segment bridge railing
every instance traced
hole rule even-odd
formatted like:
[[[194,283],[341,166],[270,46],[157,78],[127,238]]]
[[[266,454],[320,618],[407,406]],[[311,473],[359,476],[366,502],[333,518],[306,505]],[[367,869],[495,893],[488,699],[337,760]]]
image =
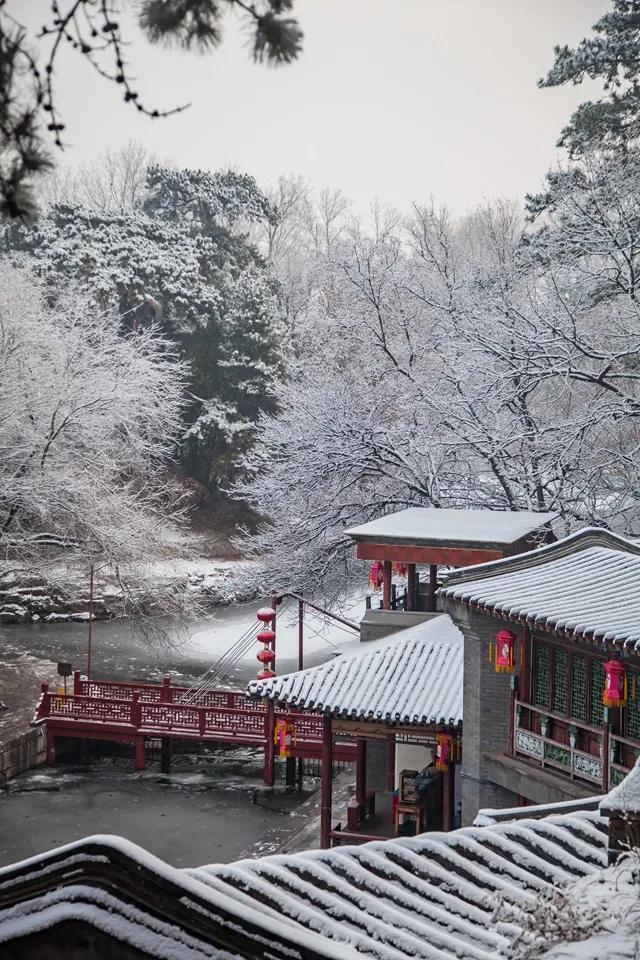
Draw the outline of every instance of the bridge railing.
[[[47,721],[52,725],[75,724],[79,721],[122,729],[129,728],[131,734],[147,736],[170,734],[198,738],[265,745],[270,736],[271,723],[266,704],[247,699],[241,692],[225,691],[211,691],[211,705],[194,706],[157,699],[143,699],[144,692],[138,686],[105,684],[100,689],[100,694],[96,697],[93,682],[85,687],[90,693],[61,694],[50,692],[47,684],[42,684],[42,694],[37,706],[33,722],[39,724]],[[321,747],[323,725],[322,717],[298,711],[274,712],[273,723],[284,720],[294,725],[293,746]],[[112,694],[118,685],[127,690],[124,698],[107,695],[107,687]]]

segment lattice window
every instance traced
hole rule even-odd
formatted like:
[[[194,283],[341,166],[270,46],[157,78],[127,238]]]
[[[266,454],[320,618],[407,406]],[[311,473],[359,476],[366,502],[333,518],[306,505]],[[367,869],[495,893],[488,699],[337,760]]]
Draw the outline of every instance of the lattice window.
[[[534,688],[534,705],[548,707],[549,703],[550,652],[549,647],[538,643],[535,647],[535,665]]]
[[[568,707],[568,699],[567,695],[568,687],[568,678],[569,660],[567,651],[558,647],[554,652],[552,699],[552,710],[559,714],[566,715]]]
[[[627,709],[627,736],[632,739],[640,741],[640,675],[635,672],[631,672],[629,676],[629,697]]]
[[[571,701],[571,709],[570,714],[573,718],[586,721],[586,657],[574,654],[572,657],[572,678]]]
[[[592,659],[590,669],[590,699],[589,722],[594,725],[602,725],[604,721],[604,714],[603,695],[605,678],[603,664],[600,660]]]

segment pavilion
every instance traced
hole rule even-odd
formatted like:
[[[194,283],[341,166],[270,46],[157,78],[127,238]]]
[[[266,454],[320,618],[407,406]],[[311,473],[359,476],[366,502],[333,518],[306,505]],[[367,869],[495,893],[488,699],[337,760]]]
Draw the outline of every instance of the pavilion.
[[[435,612],[438,566],[463,567],[501,559],[525,552],[536,546],[554,539],[549,526],[558,514],[527,511],[510,512],[489,510],[422,508],[414,507],[387,515],[345,531],[356,543],[357,559],[373,561],[381,565],[382,595],[382,610],[392,610],[392,569],[394,562],[407,567],[407,587],[404,610]],[[418,566],[427,567],[429,575],[423,592],[416,570]]]
[[[462,695],[463,653],[462,636],[448,616],[442,615],[371,643],[319,666],[266,680],[256,680],[249,684],[248,695],[269,699],[279,708],[300,709],[321,714],[323,719],[321,809],[321,847],[326,848],[336,843],[380,838],[360,831],[371,808],[371,792],[367,790],[367,742],[375,741],[386,743],[386,787],[391,794],[397,780],[396,769],[405,766],[426,767],[431,764],[437,751],[441,754],[438,764],[442,773],[433,777],[433,800],[426,824],[427,829],[451,830],[455,821],[455,759],[459,754],[462,725]],[[332,769],[335,738],[356,740],[356,798],[348,812],[347,830],[332,823]],[[445,742],[447,750],[438,749]]]

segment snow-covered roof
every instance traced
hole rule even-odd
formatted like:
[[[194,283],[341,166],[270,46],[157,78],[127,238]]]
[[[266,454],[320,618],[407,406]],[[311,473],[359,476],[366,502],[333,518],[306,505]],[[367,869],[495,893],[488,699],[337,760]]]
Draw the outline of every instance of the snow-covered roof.
[[[0,869],[0,945],[36,931],[48,931],[65,919],[81,919],[93,925],[164,960],[261,956],[294,960],[355,960],[364,956],[381,960],[403,960],[408,957],[429,960],[499,960],[520,932],[519,919],[538,894],[599,873],[607,863],[607,821],[596,812],[577,811],[570,814],[405,838],[182,870],[174,868],[119,837],[94,837],[62,847],[15,866]],[[495,908],[500,903],[510,911],[509,923],[496,924]]]
[[[611,642],[640,650],[640,548],[630,540],[599,529],[585,529],[557,542],[517,556],[455,571],[449,574],[440,594],[504,618],[522,621],[530,625],[562,632],[567,636],[588,638],[596,642]]]
[[[503,546],[509,545],[531,534],[542,526],[556,519],[557,514],[527,511],[509,512],[505,511],[422,508],[409,508],[377,519],[368,523],[346,530],[346,534],[359,541],[406,543],[425,545],[433,545],[447,543],[472,546],[488,545]]]
[[[609,792],[600,802],[599,808],[603,813],[622,812],[635,815],[640,814],[640,758],[635,764],[633,768],[620,783]]]
[[[462,720],[463,637],[449,617],[443,614],[378,641],[363,643],[360,649],[313,668],[263,681],[252,681],[248,687],[249,695],[264,697],[288,705],[321,712],[328,712],[346,719],[375,720],[408,725],[436,723],[459,724]]]

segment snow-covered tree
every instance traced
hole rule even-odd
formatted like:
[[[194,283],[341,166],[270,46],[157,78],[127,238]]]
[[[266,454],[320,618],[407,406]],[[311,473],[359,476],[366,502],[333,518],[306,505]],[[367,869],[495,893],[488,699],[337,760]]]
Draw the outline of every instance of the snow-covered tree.
[[[567,147],[573,156],[579,156],[595,146],[622,146],[638,138],[640,117],[640,3],[636,0],[612,0],[612,10],[600,18],[593,26],[594,36],[583,39],[574,50],[565,45],[555,47],[555,62],[547,76],[538,82],[541,87],[552,87],[569,83],[578,84],[585,78],[602,79],[606,96],[596,101],[588,101],[580,105],[562,133],[559,144]]]
[[[47,564],[95,563],[119,577],[130,609],[180,609],[185,597],[155,585],[144,572],[148,562],[184,551],[187,541],[180,531],[181,495],[171,479],[171,460],[182,424],[185,367],[170,342],[151,325],[123,335],[110,316],[98,314],[77,291],[71,290],[52,307],[46,303],[46,291],[33,275],[4,263],[0,264],[0,546],[1,576],[46,572]]]
[[[253,478],[236,491],[271,521],[245,544],[262,561],[265,581],[335,594],[341,586],[350,548],[343,529],[381,513],[413,504],[559,511],[564,529],[584,523],[603,523],[628,532],[636,532],[639,476],[637,404],[640,397],[633,357],[638,351],[635,297],[631,282],[638,236],[631,199],[637,187],[629,166],[618,176],[619,190],[600,188],[601,169],[586,169],[576,191],[568,190],[543,222],[526,228],[521,213],[505,202],[485,207],[458,224],[432,204],[415,208],[408,221],[389,211],[375,210],[371,228],[353,227],[324,261],[298,327],[305,346],[299,373],[278,392],[280,414],[262,418],[259,449],[252,457]],[[601,208],[599,222],[585,198],[598,195]],[[571,211],[573,235],[565,221]]]
[[[149,322],[160,323],[168,336],[179,344],[190,365],[189,396],[182,446],[185,468],[215,494],[234,474],[240,457],[249,447],[258,412],[274,409],[273,387],[285,368],[289,352],[288,333],[280,303],[279,286],[263,259],[245,237],[248,223],[273,216],[267,201],[251,177],[231,172],[178,171],[156,166],[148,168],[143,202],[123,211],[68,204],[55,205],[32,227],[7,227],[6,240],[14,252],[29,256],[54,297],[71,281],[82,285],[91,304],[122,318],[123,329],[138,329]]]

